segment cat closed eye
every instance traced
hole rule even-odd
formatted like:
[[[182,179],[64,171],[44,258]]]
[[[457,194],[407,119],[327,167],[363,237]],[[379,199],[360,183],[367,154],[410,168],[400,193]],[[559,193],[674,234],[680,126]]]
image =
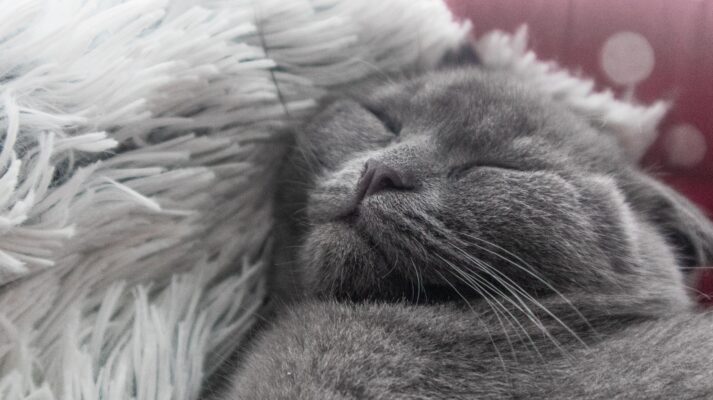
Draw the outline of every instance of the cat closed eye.
[[[446,175],[447,178],[457,180],[462,178],[472,171],[483,168],[489,168],[505,170],[512,170],[519,171],[521,169],[513,165],[501,162],[493,161],[475,161],[458,165],[449,169]]]
[[[384,111],[376,107],[367,104],[363,104],[364,109],[373,115],[377,119],[382,123],[382,124],[388,131],[396,136],[400,135],[402,127],[401,123],[393,117]]]

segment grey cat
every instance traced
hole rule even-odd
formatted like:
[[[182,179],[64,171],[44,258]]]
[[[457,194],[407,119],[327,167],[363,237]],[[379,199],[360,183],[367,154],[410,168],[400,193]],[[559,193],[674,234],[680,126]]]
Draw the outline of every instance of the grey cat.
[[[252,344],[232,385],[228,399],[713,399],[713,315],[696,310],[684,282],[691,267],[713,263],[713,227],[697,209],[676,193],[641,172],[624,155],[614,135],[555,100],[544,99],[512,75],[475,67],[450,68],[372,83],[330,98],[298,133],[280,183],[277,205],[277,252],[272,286],[281,314]]]

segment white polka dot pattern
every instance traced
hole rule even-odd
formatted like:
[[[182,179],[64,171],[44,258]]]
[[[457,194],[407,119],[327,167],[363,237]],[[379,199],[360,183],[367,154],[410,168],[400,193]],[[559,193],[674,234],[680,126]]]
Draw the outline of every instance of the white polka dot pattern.
[[[629,88],[632,96],[635,85],[643,81],[649,77],[654,69],[655,61],[654,51],[648,40],[641,34],[629,31],[621,31],[612,35],[605,41],[600,53],[600,64],[605,74],[612,82]],[[683,168],[690,168],[699,164],[704,160],[707,150],[706,138],[700,130],[691,124],[683,123],[671,127],[664,138],[664,154],[667,162],[673,166]]]
[[[664,143],[666,156],[669,163],[679,167],[691,167],[701,162],[705,156],[707,150],[707,146],[705,138],[701,132],[695,127],[689,124],[681,124],[673,126],[667,133]]]
[[[654,52],[652,47],[645,37],[637,33],[624,31],[616,33],[607,39],[600,53],[600,60],[602,68],[608,77],[614,82],[621,85],[633,85],[646,79],[652,72],[654,65]]]

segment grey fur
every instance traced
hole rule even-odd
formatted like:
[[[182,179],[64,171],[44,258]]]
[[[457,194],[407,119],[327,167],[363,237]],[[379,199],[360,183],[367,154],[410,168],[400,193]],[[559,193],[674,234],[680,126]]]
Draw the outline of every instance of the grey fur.
[[[684,199],[629,164],[615,139],[556,101],[544,100],[510,76],[475,68],[443,70],[363,87],[329,101],[300,131],[279,185],[277,247],[272,286],[279,304],[287,303],[277,321],[256,340],[235,379],[229,399],[472,399],[476,398],[627,399],[713,398],[713,316],[695,310],[683,283],[686,268],[713,262],[713,228],[703,215]],[[370,158],[398,172],[403,181],[360,199],[359,181]]]

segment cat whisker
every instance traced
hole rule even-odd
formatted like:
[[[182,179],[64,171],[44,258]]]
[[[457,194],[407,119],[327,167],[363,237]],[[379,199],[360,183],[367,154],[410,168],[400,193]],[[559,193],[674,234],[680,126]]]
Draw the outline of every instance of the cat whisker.
[[[440,221],[431,219],[426,216],[421,216],[422,222],[429,223],[430,229],[424,230],[433,234],[431,241],[438,244],[435,248],[442,247],[455,246],[452,242],[443,240],[452,236],[445,233],[445,225]],[[443,261],[447,263],[454,269],[461,272],[460,280],[467,285],[474,289],[481,297],[485,298],[488,294],[482,287],[483,284],[489,285],[491,288],[495,288],[489,283],[481,278],[469,274],[461,270],[444,258],[437,254],[435,255]],[[510,303],[524,314],[536,325],[544,329],[541,323],[529,307],[514,293],[521,305],[516,304],[510,297],[500,292],[501,297]],[[516,318],[502,303],[498,302],[503,308],[518,325],[521,330],[526,334],[537,354],[541,356],[540,352],[529,334]],[[481,284],[476,287],[472,287],[476,278]],[[408,215],[412,218],[417,218],[417,215]],[[495,299],[495,296],[490,296],[490,299]],[[491,309],[495,310],[491,303]],[[421,226],[416,223],[416,227]],[[456,246],[457,250],[462,250]],[[441,240],[437,238],[439,235]]]
[[[510,300],[507,295],[483,279],[474,274],[469,274],[465,271],[459,268],[458,271],[464,278],[472,282],[477,281],[480,287],[483,287],[494,292],[493,294],[489,294],[491,299],[495,300],[512,319],[516,324],[527,336],[534,348],[537,349],[529,334],[512,312],[501,302],[497,300],[498,297],[507,301],[524,314],[537,326],[541,326],[539,320],[535,320],[534,314],[525,306],[522,307]]]
[[[528,315],[535,315],[532,311],[522,300],[518,295],[518,292],[525,296],[529,301],[536,302],[538,301],[525,291],[515,282],[504,274],[483,261],[469,254],[462,249],[454,245],[452,246],[460,252],[467,260],[476,264],[482,272],[486,273],[494,279],[495,279],[516,297],[521,306],[525,308]],[[492,285],[489,284],[497,293],[504,297],[507,297],[507,295]],[[508,281],[503,281],[503,278]]]
[[[417,291],[416,296],[416,304],[418,304],[420,299],[420,296],[422,292],[425,294],[425,288],[422,281],[422,278],[419,271],[417,265],[416,267],[415,263],[412,258],[411,261],[411,265],[412,265],[416,281],[416,287]]]
[[[530,308],[525,305],[516,293],[513,294],[521,305],[519,305],[507,295],[483,279],[474,274],[469,274],[446,260],[442,260],[447,263],[448,263],[451,268],[460,273],[463,278],[472,282],[476,280],[480,283],[479,287],[481,287],[479,293],[484,295],[485,290],[483,290],[481,285],[485,286],[494,292],[526,316],[538,329],[542,330],[547,337],[552,337],[541,322],[532,311]],[[528,338],[534,349],[540,357],[542,357],[535,343],[527,330],[512,313],[502,303],[498,302]],[[496,296],[492,296],[493,300]]]
[[[682,286],[687,290],[692,292],[701,297],[707,300],[709,300],[713,297],[709,294],[704,292],[697,288],[693,287],[689,285],[683,284]]]
[[[502,312],[503,318],[509,322],[511,327],[521,329],[529,339],[538,354],[540,354],[530,336],[511,312],[494,296],[492,296],[485,290],[473,279],[474,277],[469,275],[459,268],[453,266],[453,270],[460,276],[458,278],[472,289],[480,293],[493,312],[501,327],[512,352],[514,360],[517,360],[517,354],[510,338],[508,331],[500,317],[500,313]],[[526,344],[519,332],[516,329],[515,332],[523,345]],[[518,327],[514,326],[512,322],[518,325]],[[493,303],[493,302],[497,304],[497,308]],[[509,314],[511,319],[507,319]]]
[[[502,275],[494,274],[492,268],[486,264],[482,262],[483,271],[496,281],[500,285],[506,289],[510,293],[509,295],[491,285],[493,291],[497,291],[497,293],[507,299],[513,297],[520,307],[514,302],[510,302],[516,307],[532,322],[534,326],[544,334],[550,341],[553,345],[565,354],[568,354],[562,347],[559,341],[554,337],[550,331],[542,322],[542,321],[523,300],[524,299],[534,304],[539,308],[545,310],[548,314],[553,315],[549,310],[536,299],[525,291],[518,285],[513,283],[512,285],[502,279]],[[557,317],[553,317],[561,325],[579,340],[582,341],[576,333],[575,333]]]
[[[518,293],[547,314],[579,342],[584,346],[588,347],[587,343],[573,329],[539,301],[521,287],[509,277],[500,271],[485,263],[481,260],[477,260],[480,262],[484,272],[489,274],[492,278],[497,280],[502,285],[514,296],[519,298]],[[568,305],[574,308],[575,312],[583,319],[590,328],[589,321],[575,308],[569,300],[564,298]],[[501,256],[499,257],[522,269],[528,271],[523,267],[516,264],[507,258]],[[474,243],[470,243],[482,250],[497,254]],[[543,331],[548,337],[552,338],[550,334],[543,325]],[[476,260],[466,252],[461,249],[458,249],[473,260]],[[555,292],[563,298],[565,297],[557,292]],[[553,344],[558,345],[553,338]],[[532,276],[539,276],[531,272]],[[541,276],[539,279],[544,282]]]
[[[471,244],[507,262],[511,265],[526,273],[545,285],[550,290],[564,301],[590,329],[593,329],[588,320],[571,301],[571,300],[559,291],[550,283],[545,279],[536,273],[536,269],[531,265],[515,254],[504,248],[496,244],[481,238],[465,233],[463,234],[471,239],[477,240],[493,247],[511,256],[524,265],[524,266],[508,258],[497,252],[491,250],[472,242]]]
[[[384,280],[390,276],[394,271],[397,267],[397,263],[395,260],[392,264],[391,268],[383,273],[383,275],[381,275],[379,280]]]
[[[463,300],[470,309],[475,317],[482,321],[480,316],[473,307],[471,303],[467,299],[446,277],[437,270],[433,270],[442,280],[445,283],[452,288],[457,295]],[[485,322],[483,322],[482,325],[490,341],[497,356],[500,361],[503,371],[507,371],[507,366],[505,360],[502,355],[494,339],[490,330]]]

